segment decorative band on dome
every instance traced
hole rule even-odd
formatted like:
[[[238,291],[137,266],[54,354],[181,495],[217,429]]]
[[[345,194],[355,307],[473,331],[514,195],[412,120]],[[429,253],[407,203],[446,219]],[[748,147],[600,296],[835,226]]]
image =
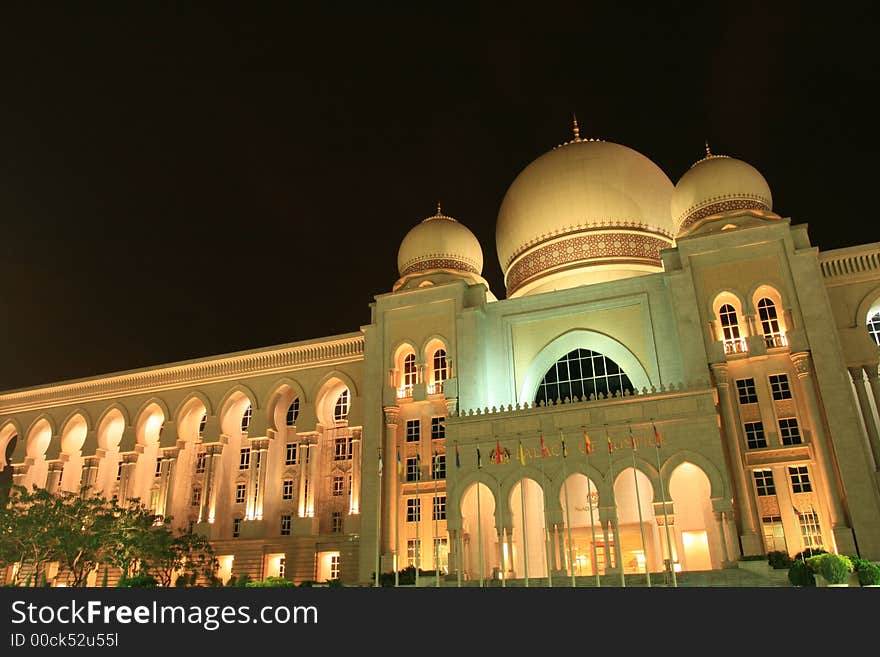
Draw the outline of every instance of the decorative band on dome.
[[[605,231],[636,232],[642,232],[664,236],[670,240],[674,238],[673,234],[659,227],[646,224],[641,222],[613,221],[605,221],[564,227],[558,230],[543,234],[523,244],[510,256],[504,266],[507,267],[524,253],[544,243],[549,243],[566,236],[584,232]]]
[[[419,260],[407,265],[401,272],[401,276],[405,276],[419,272],[438,269],[448,269],[476,274],[480,276],[480,271],[475,265],[461,259],[445,258],[439,257]]]
[[[706,217],[724,212],[739,210],[747,210],[751,209],[756,210],[770,211],[771,208],[763,201],[757,198],[749,199],[731,199],[714,202],[697,209],[686,215],[679,228],[679,232],[683,231]]]
[[[519,259],[508,270],[505,278],[508,296],[529,282],[540,276],[557,270],[568,269],[574,264],[586,267],[602,264],[640,264],[661,267],[660,250],[672,246],[672,239],[658,234],[610,231],[606,229],[550,243],[536,248]]]

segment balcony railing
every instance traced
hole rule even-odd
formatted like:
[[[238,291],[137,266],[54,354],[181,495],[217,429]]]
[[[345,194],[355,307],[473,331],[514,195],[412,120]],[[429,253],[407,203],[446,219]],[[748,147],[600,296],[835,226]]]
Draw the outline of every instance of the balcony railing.
[[[748,350],[745,338],[735,338],[737,339],[724,340],[724,350],[726,355],[727,354],[746,353]]]
[[[397,390],[397,399],[410,398],[413,396],[413,385],[402,385]]]
[[[769,348],[783,347],[787,347],[789,344],[788,340],[785,334],[781,333],[776,334],[768,334],[764,335],[765,345]]]
[[[427,394],[442,394],[444,387],[444,381],[436,381],[427,385]]]

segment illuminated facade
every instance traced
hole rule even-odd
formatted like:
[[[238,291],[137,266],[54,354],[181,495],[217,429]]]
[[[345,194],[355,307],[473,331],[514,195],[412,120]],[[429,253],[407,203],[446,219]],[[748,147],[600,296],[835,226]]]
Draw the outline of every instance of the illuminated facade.
[[[223,579],[242,574],[367,584],[374,574],[416,563],[426,570],[440,569],[446,582],[507,578],[513,580],[644,572],[721,570],[746,555],[816,546],[880,560],[879,408],[880,243],[821,253],[810,244],[806,228],[773,213],[771,191],[761,174],[743,161],[708,153],[674,184],[650,159],[622,145],[575,137],[529,164],[511,185],[499,211],[495,243],[508,290],[498,301],[482,277],[482,248],[467,227],[439,211],[410,230],[398,252],[399,281],[372,302],[370,323],[353,333],[0,394],[0,452],[15,483],[76,491],[84,484],[107,497],[136,498],[214,541]]]

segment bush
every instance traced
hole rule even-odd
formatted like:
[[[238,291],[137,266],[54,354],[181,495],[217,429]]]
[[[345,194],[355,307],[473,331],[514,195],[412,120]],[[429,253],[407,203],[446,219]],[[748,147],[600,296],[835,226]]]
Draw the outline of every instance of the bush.
[[[149,574],[140,574],[127,578],[122,578],[117,582],[116,587],[124,588],[147,587],[157,587],[157,580]]]
[[[823,577],[830,584],[843,584],[847,583],[849,575],[853,570],[853,566],[850,560],[846,556],[834,554],[827,554],[822,556],[820,568],[820,572]]]
[[[253,582],[249,582],[244,585],[247,587],[293,587],[296,585],[286,578],[278,577],[267,577],[266,579]]]
[[[766,559],[765,555],[761,554],[756,555],[744,555],[738,560],[745,561],[762,561]]]
[[[787,552],[779,550],[780,551],[770,551],[767,556],[769,565],[774,569],[789,569],[794,562]]]
[[[245,574],[240,574],[235,583],[235,587],[246,587],[251,580],[249,575]]]
[[[861,559],[856,571],[858,576],[859,581],[862,586],[875,585],[880,585],[880,565],[870,562]]]
[[[798,559],[794,561],[789,569],[788,578],[791,584],[796,587],[815,587],[815,578],[813,573],[803,560]]]
[[[808,548],[798,553],[792,557],[793,561],[804,560],[808,559],[811,557],[822,554],[827,554],[826,550],[819,548]]]
[[[304,580],[297,586],[302,587],[314,587],[317,583],[316,581],[312,580]]]

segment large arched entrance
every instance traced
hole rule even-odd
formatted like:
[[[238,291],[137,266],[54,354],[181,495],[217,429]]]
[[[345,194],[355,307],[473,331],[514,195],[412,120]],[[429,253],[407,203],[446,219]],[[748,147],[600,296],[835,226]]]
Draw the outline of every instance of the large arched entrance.
[[[596,567],[601,575],[605,573],[604,537],[599,516],[599,495],[596,484],[582,473],[574,473],[567,477],[560,492],[559,496],[566,528],[565,542],[569,541],[568,529],[570,521],[571,560],[574,566],[574,574],[579,576],[596,575]],[[569,550],[565,549],[564,558],[568,563],[569,557]]]
[[[710,570],[721,565],[721,558],[712,556],[719,553],[719,538],[714,528],[709,479],[701,468],[689,462],[685,462],[675,468],[670,478],[669,490],[673,501],[675,522],[674,526],[678,556],[682,570]]]
[[[547,577],[546,525],[544,507],[543,488],[531,478],[524,478],[515,484],[511,490],[509,500],[512,518],[512,563],[515,576],[519,578],[530,577]]]
[[[475,580],[490,578],[500,562],[497,535],[495,528],[496,500],[489,487],[482,483],[475,483],[467,488],[461,498],[462,537],[463,543],[463,558],[462,569],[467,579]]]

